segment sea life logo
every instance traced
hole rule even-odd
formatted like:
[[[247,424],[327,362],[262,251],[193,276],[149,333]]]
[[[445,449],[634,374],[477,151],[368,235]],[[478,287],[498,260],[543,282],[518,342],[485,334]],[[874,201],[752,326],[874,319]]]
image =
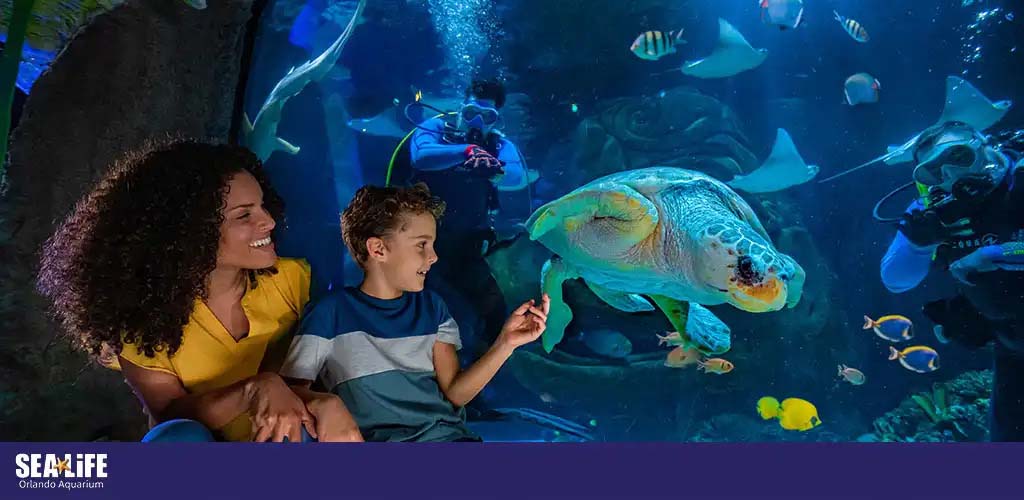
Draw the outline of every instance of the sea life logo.
[[[103,479],[107,478],[107,453],[97,453],[57,454],[49,453],[22,453],[15,456],[16,474],[19,479],[19,489],[95,489],[104,487]]]

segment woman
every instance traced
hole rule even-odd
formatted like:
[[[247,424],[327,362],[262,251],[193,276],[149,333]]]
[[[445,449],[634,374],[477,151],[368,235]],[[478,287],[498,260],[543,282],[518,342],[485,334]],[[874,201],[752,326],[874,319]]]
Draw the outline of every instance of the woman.
[[[358,428],[337,396],[290,388],[275,372],[309,295],[310,269],[304,260],[277,258],[270,233],[282,216],[283,202],[268,183],[258,159],[243,147],[182,141],[149,146],[118,161],[80,202],[44,247],[38,288],[53,301],[56,316],[77,344],[111,368],[120,369],[156,425],[143,441],[224,439],[235,441],[301,441],[303,429],[319,440],[358,440]]]

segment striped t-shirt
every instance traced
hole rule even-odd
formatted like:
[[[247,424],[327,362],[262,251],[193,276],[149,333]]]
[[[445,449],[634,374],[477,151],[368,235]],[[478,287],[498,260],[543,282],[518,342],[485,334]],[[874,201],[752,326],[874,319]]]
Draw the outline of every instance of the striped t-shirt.
[[[458,328],[439,295],[429,291],[403,294],[400,298],[387,300],[371,297],[357,288],[344,288],[317,301],[305,313],[281,371],[282,376],[306,380],[319,380],[342,400],[355,418],[366,441],[451,441],[477,438],[465,425],[464,410],[453,406],[439,389],[433,363],[434,342],[443,342],[462,347]]]

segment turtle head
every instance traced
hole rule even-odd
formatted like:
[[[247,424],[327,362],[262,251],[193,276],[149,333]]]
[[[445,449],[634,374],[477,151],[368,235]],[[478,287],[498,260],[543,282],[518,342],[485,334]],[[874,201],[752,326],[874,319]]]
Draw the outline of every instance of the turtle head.
[[[710,293],[740,309],[750,312],[763,312],[779,310],[787,305],[795,305],[794,299],[799,300],[799,289],[802,285],[802,269],[789,257],[779,253],[758,234],[738,223],[716,223],[706,229],[703,236],[704,257],[696,269],[697,276]]]

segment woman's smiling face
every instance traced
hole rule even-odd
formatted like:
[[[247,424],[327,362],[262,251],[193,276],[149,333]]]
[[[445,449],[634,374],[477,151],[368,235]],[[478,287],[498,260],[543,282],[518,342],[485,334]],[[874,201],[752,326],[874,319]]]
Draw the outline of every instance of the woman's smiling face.
[[[276,222],[264,207],[263,193],[257,181],[250,173],[242,171],[233,176],[228,183],[228,188],[222,213],[224,220],[221,226],[217,263],[219,267],[234,267],[242,269],[261,269],[273,266],[277,260],[274,244],[270,238]]]

